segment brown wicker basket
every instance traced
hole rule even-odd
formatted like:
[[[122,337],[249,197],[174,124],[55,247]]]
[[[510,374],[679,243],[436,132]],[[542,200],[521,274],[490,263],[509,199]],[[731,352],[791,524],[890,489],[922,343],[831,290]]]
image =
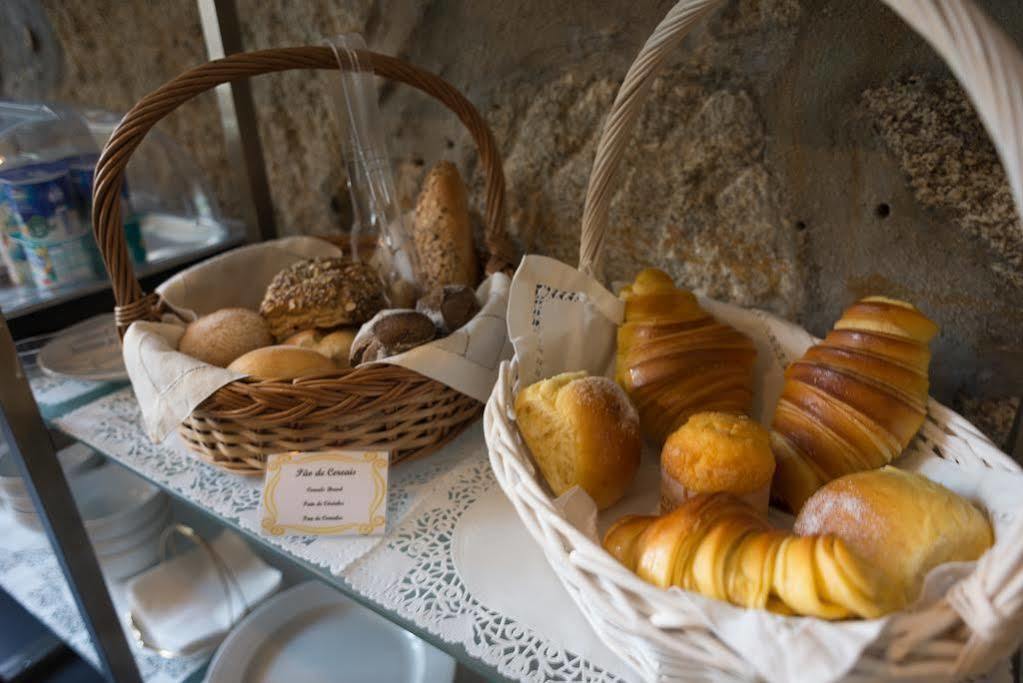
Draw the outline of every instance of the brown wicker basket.
[[[262,473],[267,454],[294,450],[305,451],[327,448],[380,448],[392,451],[392,461],[425,455],[443,446],[479,416],[483,406],[476,400],[438,382],[401,367],[379,364],[289,381],[238,380],[218,389],[181,424],[181,433],[187,445],[205,461],[238,473]],[[150,129],[183,102],[220,84],[249,76],[293,69],[339,69],[339,61],[327,47],[297,47],[237,54],[190,69],[143,98],[128,112],[106,144],[96,168],[92,222],[115,295],[118,330],[122,334],[134,320],[158,320],[166,308],[155,293],[144,293],[135,275],[127,252],[120,214],[120,192],[128,159]],[[452,86],[435,75],[394,58],[367,51],[357,51],[357,60],[380,76],[412,86],[439,100],[458,116],[476,142],[485,179],[485,240],[489,258],[487,273],[508,269],[516,258],[504,230],[504,179],[499,155],[491,132],[473,105]],[[341,68],[352,68],[351,62],[343,55]]]

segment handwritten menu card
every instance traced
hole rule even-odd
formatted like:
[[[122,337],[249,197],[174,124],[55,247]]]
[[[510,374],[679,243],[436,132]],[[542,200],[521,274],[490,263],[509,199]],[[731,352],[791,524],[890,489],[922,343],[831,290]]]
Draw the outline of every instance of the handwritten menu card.
[[[262,500],[262,529],[272,535],[294,534],[311,535],[371,535],[383,533],[386,525],[386,505],[389,457],[385,451],[320,451],[315,452],[274,454],[268,457]]]

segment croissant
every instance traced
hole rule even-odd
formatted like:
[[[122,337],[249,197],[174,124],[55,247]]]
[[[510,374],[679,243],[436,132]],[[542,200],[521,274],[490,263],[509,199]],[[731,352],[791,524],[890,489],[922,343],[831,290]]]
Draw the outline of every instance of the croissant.
[[[773,419],[771,441],[777,464],[771,492],[796,514],[815,491],[829,481],[848,473],[885,466],[902,452],[924,422],[929,389],[928,368],[930,357],[929,343],[939,328],[909,303],[880,297],[867,297],[847,309],[827,337],[787,368],[784,387]]]
[[[693,293],[676,288],[668,275],[656,269],[646,269],[639,273],[635,281],[620,292],[625,304],[625,321],[619,328],[616,361],[616,379],[630,396],[640,415],[641,428],[647,438],[660,444],[694,412],[709,411],[749,413],[752,403],[753,366],[757,352],[751,340],[730,326],[720,323],[700,307]]]
[[[661,517],[630,515],[619,520],[606,532],[603,545],[615,558],[643,579],[663,588],[675,586],[744,607],[766,609],[777,613],[812,616],[832,620],[852,617],[875,618],[901,607],[900,596],[888,588],[884,575],[850,551],[842,540],[830,535],[799,536],[772,528],[751,506],[728,494],[719,493],[694,497],[672,512]]]

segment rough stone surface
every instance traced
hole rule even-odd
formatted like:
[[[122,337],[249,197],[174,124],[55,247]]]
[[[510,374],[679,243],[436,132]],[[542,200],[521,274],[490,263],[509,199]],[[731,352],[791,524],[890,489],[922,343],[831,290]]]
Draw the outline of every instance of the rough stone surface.
[[[954,79],[931,79],[915,76],[864,92],[864,99],[885,142],[895,155],[908,177],[916,198],[921,204],[955,220],[961,228],[982,241],[992,254],[990,267],[1017,287],[1023,287],[1023,232],[1005,175],[992,144],[961,88]]]
[[[1000,448],[1005,449],[1010,448],[1009,439],[1014,419],[1020,407],[1021,399],[1017,397],[1009,397],[994,399],[985,399],[973,397],[966,394],[960,394],[952,406],[976,426]]]
[[[624,156],[611,209],[608,279],[626,279],[645,264],[662,265],[682,283],[713,296],[778,311],[822,335],[855,297],[886,293],[911,299],[942,325],[932,371],[934,395],[959,405],[983,395],[1018,395],[1021,382],[1006,381],[1005,360],[1023,348],[1022,237],[989,143],[939,57],[877,0],[732,0],[694,30],[657,80]],[[320,43],[321,37],[358,29],[373,49],[404,58],[442,75],[469,97],[490,121],[506,162],[509,230],[522,246],[575,263],[585,188],[603,118],[636,51],[672,3],[589,0],[567,3],[380,0],[238,0],[246,48]],[[52,97],[120,109],[185,67],[204,59],[195,3],[42,2],[63,52],[63,76]],[[351,222],[344,167],[329,94],[338,85],[332,74],[282,73],[255,79],[253,89],[278,223],[284,233],[337,233]],[[414,195],[423,170],[442,158],[454,160],[472,184],[474,213],[482,214],[479,171],[469,137],[448,111],[406,87],[381,84],[381,118],[406,202]],[[211,179],[224,207],[237,215],[213,99],[205,96],[168,121],[166,130],[187,145]],[[1023,44],[1023,7],[1016,3],[981,0],[983,7],[1010,36]],[[9,96],[19,81],[5,78],[0,87]]]

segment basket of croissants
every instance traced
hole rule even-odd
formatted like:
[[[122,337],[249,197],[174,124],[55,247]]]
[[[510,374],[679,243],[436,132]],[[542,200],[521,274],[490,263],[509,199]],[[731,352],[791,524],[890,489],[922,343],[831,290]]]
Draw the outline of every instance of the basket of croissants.
[[[615,295],[602,285],[602,258],[616,167],[660,65],[700,19],[721,4],[720,0],[684,0],[673,7],[640,52],[624,79],[602,131],[586,196],[578,270],[546,257],[527,255],[515,275],[509,296],[508,325],[516,356],[503,365],[484,414],[484,431],[495,477],[552,568],[601,639],[645,680],[738,680],[799,681],[953,680],[992,671],[1023,641],[1023,505],[1021,468],[964,419],[929,397],[930,343],[939,326],[910,302],[872,295],[849,305],[822,340],[771,314],[698,297],[655,268],[641,271]],[[936,48],[968,91],[1001,155],[1018,207],[1023,196],[1023,61],[1011,43],[971,2],[886,2]]]
[[[115,317],[149,436],[159,441],[176,424],[186,446],[210,463],[237,473],[262,473],[268,454],[329,448],[379,448],[391,452],[392,461],[429,454],[453,438],[479,416],[492,380],[474,396],[407,367],[382,361],[481,321],[475,344],[500,350],[505,338],[503,321],[482,320],[490,278],[477,290],[483,271],[501,278],[515,259],[504,232],[504,177],[492,133],[471,103],[444,79],[398,59],[364,50],[336,53],[327,47],[295,47],[236,54],[190,69],[143,98],[126,114],[104,148],[95,173],[93,225],[116,298]],[[379,76],[411,86],[440,101],[460,119],[475,140],[485,181],[485,212],[481,244],[475,245],[465,188],[453,164],[441,162],[426,177],[415,216],[417,227],[411,236],[424,267],[417,292],[388,290],[386,279],[370,263],[314,238],[292,238],[240,248],[192,268],[200,281],[230,280],[227,289],[243,289],[252,302],[228,302],[215,311],[201,310],[199,319],[184,317],[164,296],[169,280],[158,292],[143,293],[127,252],[121,222],[120,190],[131,155],[154,125],[186,101],[220,84],[246,77],[293,69],[368,69]],[[156,325],[179,313],[169,348],[153,333],[129,350],[133,324]],[[219,286],[189,293],[196,310],[226,298]],[[162,385],[151,378],[179,366],[185,368]],[[278,264],[260,283],[259,269]],[[249,268],[247,258],[258,253],[258,267]],[[166,353],[143,354],[154,345]]]

